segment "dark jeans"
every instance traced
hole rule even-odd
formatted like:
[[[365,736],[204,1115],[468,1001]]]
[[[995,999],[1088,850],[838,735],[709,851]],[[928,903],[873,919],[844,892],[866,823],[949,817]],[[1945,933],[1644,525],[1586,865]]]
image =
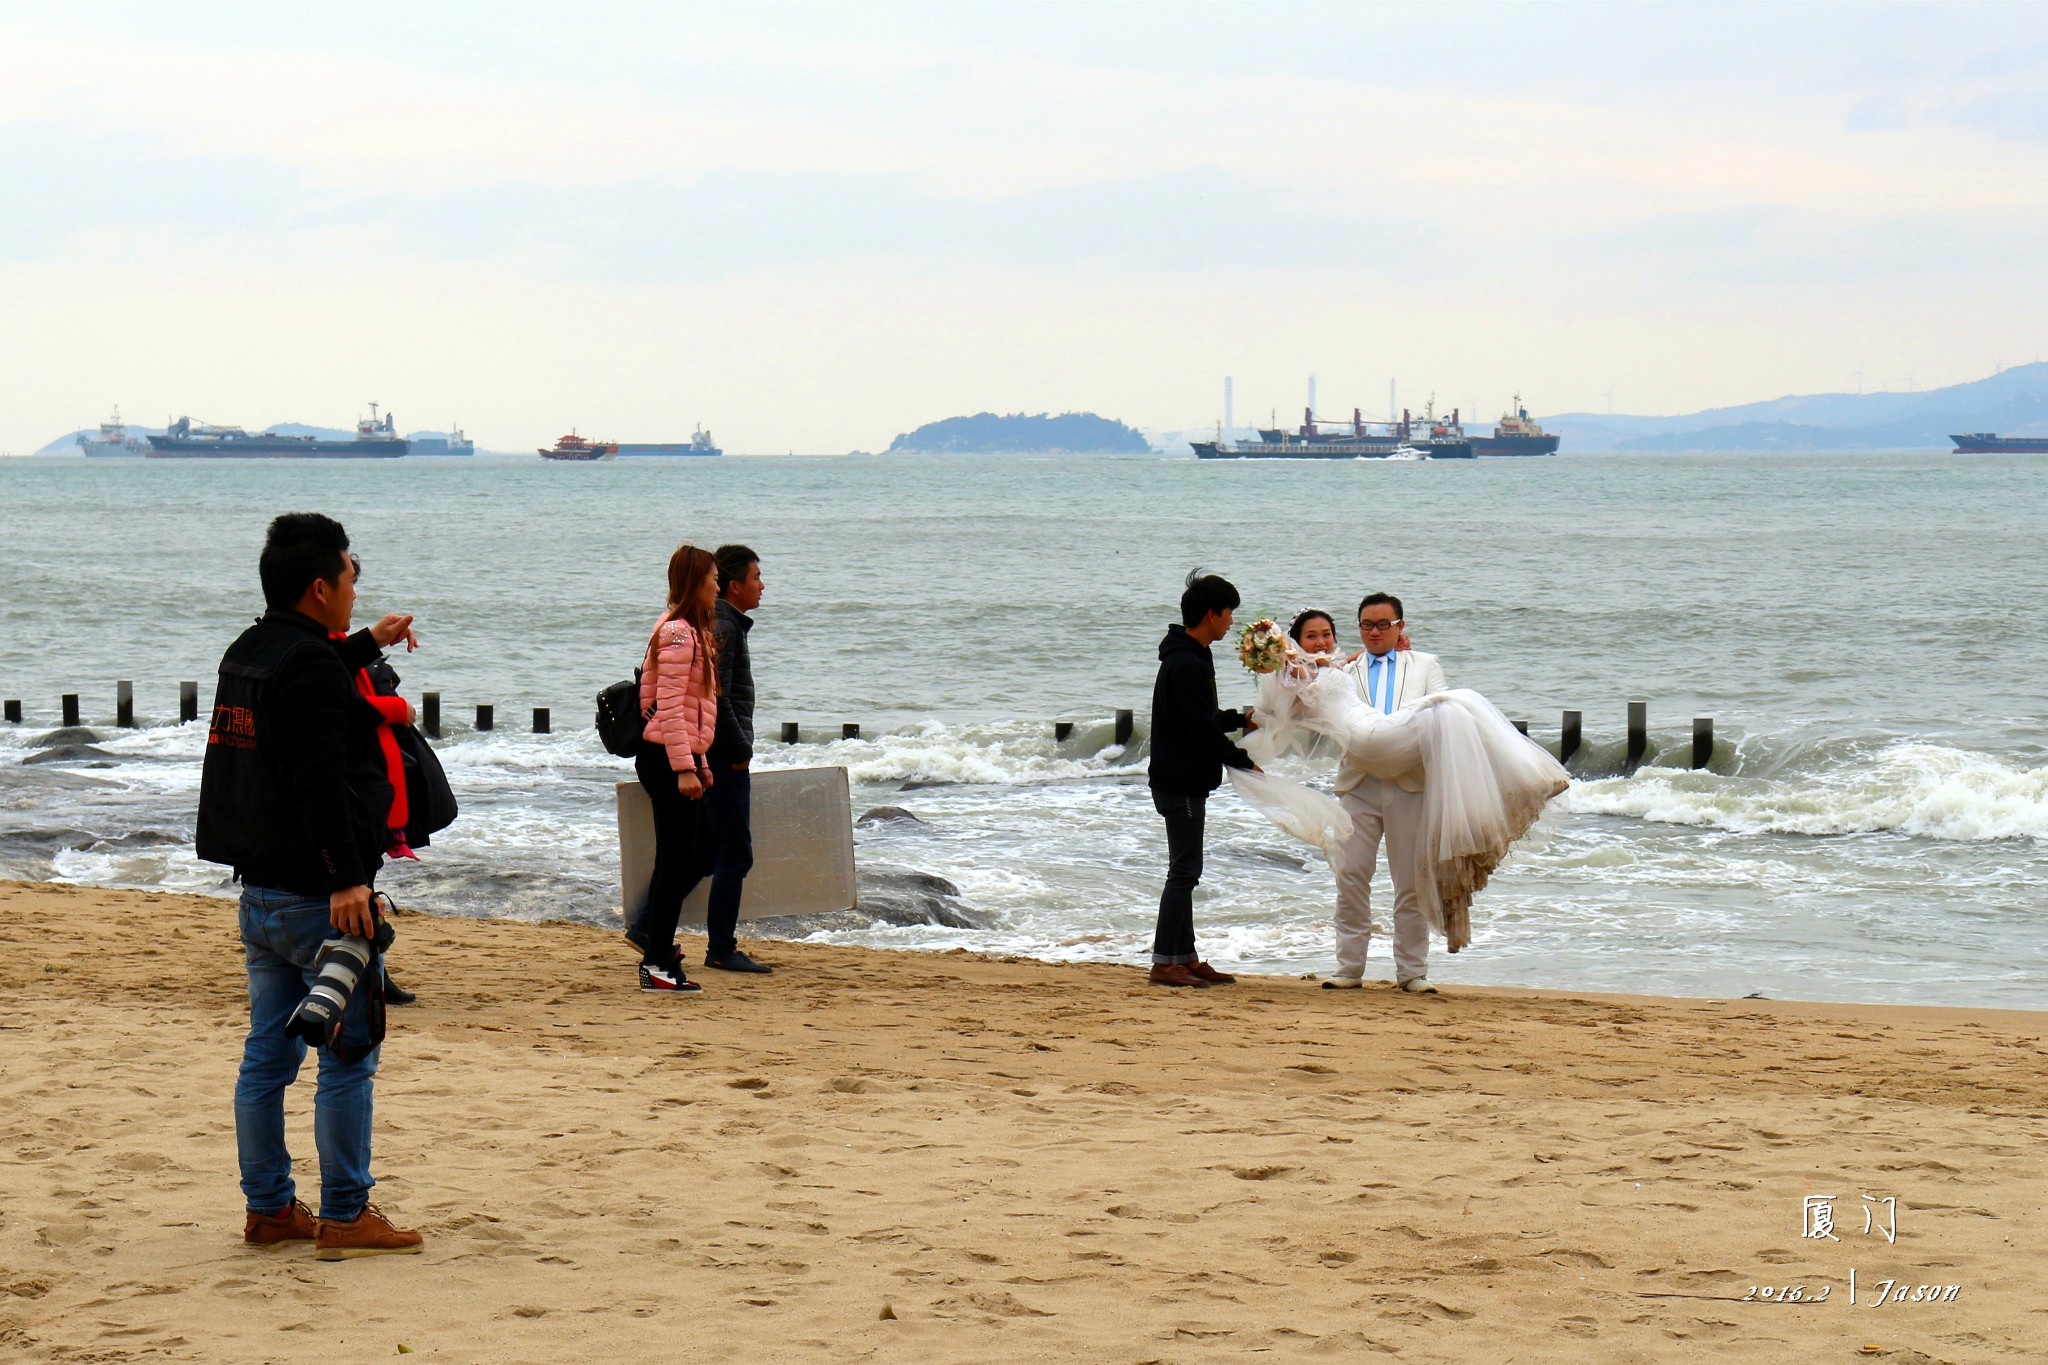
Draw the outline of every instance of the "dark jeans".
[[[701,836],[703,801],[681,795],[664,747],[643,740],[636,756],[636,773],[652,804],[656,838],[656,859],[646,905],[633,927],[643,946],[643,961],[652,965],[665,965],[676,958],[675,937],[683,903],[703,877],[698,854]]]
[[[727,767],[714,771],[714,784],[702,800],[707,838],[700,855],[709,866],[711,879],[707,911],[707,959],[721,959],[736,949],[736,926],[745,879],[753,865],[751,830],[751,771]]]
[[[1187,964],[1199,961],[1193,925],[1193,892],[1202,874],[1206,793],[1184,793],[1153,789],[1154,807],[1165,820],[1168,845],[1168,868],[1159,906],[1152,956],[1153,964]]]

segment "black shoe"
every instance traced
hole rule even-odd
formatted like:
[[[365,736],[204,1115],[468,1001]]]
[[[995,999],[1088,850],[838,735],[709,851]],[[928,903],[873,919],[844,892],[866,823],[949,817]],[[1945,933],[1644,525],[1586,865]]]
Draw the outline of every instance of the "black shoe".
[[[732,972],[758,974],[772,974],[773,968],[754,961],[742,950],[735,948],[732,952],[720,958],[707,957],[704,964],[708,968]]]
[[[401,986],[386,972],[384,976],[383,999],[387,1005],[408,1006],[416,1003],[417,995]]]

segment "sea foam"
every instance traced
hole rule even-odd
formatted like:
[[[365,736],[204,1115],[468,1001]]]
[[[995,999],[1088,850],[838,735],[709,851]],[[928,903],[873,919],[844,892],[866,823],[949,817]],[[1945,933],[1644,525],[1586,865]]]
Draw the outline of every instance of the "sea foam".
[[[1574,787],[1574,808],[1587,813],[1633,817],[1651,822],[1716,827],[1740,833],[1836,835],[1887,831],[1961,843],[2021,838],[2048,839],[2048,769],[2015,767],[1983,754],[1932,744],[1907,742],[1826,769],[1762,778],[1648,767],[1630,777],[1581,783]]]

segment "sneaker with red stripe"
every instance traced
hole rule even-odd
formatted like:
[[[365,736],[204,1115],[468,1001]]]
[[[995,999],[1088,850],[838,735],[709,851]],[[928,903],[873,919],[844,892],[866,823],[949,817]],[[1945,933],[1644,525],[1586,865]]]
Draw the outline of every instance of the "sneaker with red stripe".
[[[680,964],[665,967],[642,963],[639,967],[639,990],[644,991],[690,994],[701,993],[702,985],[687,978]]]

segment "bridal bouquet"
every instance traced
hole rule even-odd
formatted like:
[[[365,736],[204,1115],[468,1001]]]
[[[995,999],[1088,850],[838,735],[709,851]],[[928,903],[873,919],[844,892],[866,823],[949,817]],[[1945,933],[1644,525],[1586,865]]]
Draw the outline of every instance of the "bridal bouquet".
[[[1285,631],[1271,620],[1263,618],[1239,629],[1238,655],[1245,668],[1256,674],[1269,674],[1279,672],[1286,664],[1288,640]]]

